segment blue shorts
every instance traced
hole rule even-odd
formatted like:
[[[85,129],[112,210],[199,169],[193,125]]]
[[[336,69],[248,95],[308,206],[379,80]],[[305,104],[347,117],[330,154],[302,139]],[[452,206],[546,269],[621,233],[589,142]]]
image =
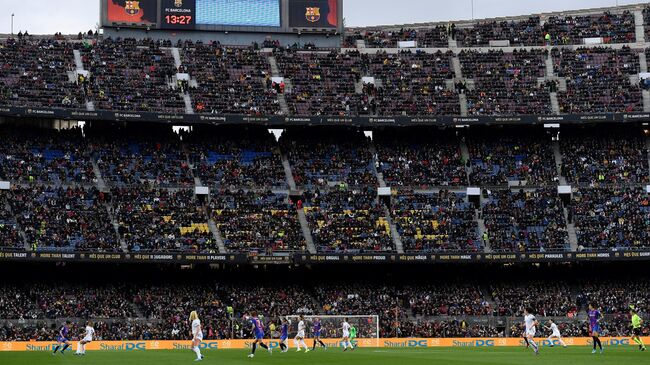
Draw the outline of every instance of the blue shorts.
[[[315,337],[319,337],[321,336],[321,332],[319,330],[318,332],[314,332],[313,336]]]
[[[255,338],[258,340],[260,340],[264,338],[264,333],[262,332],[255,332]]]
[[[280,337],[280,341],[284,341],[288,339],[288,335],[283,335]]]
[[[601,332],[600,326],[598,325],[596,325],[591,327],[591,332],[593,333],[595,332],[600,334]]]
[[[68,339],[64,337],[58,336],[57,338],[57,342],[62,343],[68,342]]]

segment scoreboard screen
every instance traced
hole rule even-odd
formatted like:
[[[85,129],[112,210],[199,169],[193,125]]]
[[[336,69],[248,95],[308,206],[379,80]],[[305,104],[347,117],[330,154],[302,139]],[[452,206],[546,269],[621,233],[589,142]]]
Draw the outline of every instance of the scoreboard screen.
[[[161,7],[161,24],[163,29],[184,29],[191,30],[195,29],[196,21],[196,0],[162,0]]]
[[[108,21],[116,23],[149,24],[156,24],[157,20],[157,0],[108,0],[106,11]]]
[[[295,33],[300,28],[330,31],[342,29],[342,0],[99,0],[101,4],[101,25],[107,27],[122,27],[126,28],[201,31],[223,31],[289,33]]]
[[[289,0],[289,26],[297,28],[338,28],[338,0]]]
[[[280,6],[280,0],[196,0],[197,24],[202,25],[254,26],[259,27],[281,27]]]

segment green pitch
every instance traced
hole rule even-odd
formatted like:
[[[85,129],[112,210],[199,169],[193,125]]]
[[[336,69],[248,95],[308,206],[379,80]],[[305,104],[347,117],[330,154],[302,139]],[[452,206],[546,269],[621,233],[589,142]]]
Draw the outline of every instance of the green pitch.
[[[202,365],[214,364],[219,365],[262,364],[275,365],[322,365],[343,364],[366,365],[413,365],[450,364],[454,365],[471,364],[515,365],[528,364],[551,365],[650,364],[650,352],[641,352],[632,346],[626,347],[606,348],[604,355],[591,354],[591,349],[586,347],[552,348],[543,348],[539,356],[535,356],[532,351],[521,348],[442,348],[360,349],[343,353],[340,349],[317,350],[306,354],[292,351],[286,353],[274,352],[271,357],[266,351],[258,351],[254,359],[246,358],[249,352],[244,350],[204,350],[205,360],[198,363]],[[0,352],[0,364],[5,365],[59,364],[108,365],[173,365],[194,363],[194,354],[188,350],[170,351],[97,352],[88,352],[85,357],[77,357],[71,352],[64,355],[52,355],[46,352]]]

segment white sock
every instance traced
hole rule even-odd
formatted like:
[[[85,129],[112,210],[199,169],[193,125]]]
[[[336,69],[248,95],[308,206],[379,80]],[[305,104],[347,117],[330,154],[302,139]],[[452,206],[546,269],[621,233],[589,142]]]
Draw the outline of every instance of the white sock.
[[[200,350],[198,346],[195,346],[197,347],[193,347],[195,348],[193,349],[197,356],[197,359],[200,359],[202,357],[201,354]]]
[[[300,344],[297,339],[294,339],[294,343],[295,347],[299,350],[300,348]]]
[[[530,339],[528,340],[531,345],[535,351],[536,349],[537,351],[538,347],[534,340],[532,339]]]
[[[85,349],[86,344],[82,344],[81,347],[82,354],[85,354],[86,348]]]
[[[303,338],[300,342],[300,343],[306,350],[310,350],[309,349],[304,340]]]
[[[566,347],[566,345],[560,336],[559,341],[559,343],[564,347]]]
[[[82,347],[81,342],[78,342],[78,346],[76,352],[76,354],[80,354],[82,353],[81,350]]]

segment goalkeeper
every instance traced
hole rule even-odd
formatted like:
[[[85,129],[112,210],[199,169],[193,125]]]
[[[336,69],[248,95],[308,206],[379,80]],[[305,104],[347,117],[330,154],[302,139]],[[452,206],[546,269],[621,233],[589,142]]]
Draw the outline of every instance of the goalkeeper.
[[[352,350],[354,350],[356,347],[354,340],[356,339],[357,335],[357,330],[355,326],[353,324],[350,328],[350,335],[349,342],[350,342],[352,346]]]

